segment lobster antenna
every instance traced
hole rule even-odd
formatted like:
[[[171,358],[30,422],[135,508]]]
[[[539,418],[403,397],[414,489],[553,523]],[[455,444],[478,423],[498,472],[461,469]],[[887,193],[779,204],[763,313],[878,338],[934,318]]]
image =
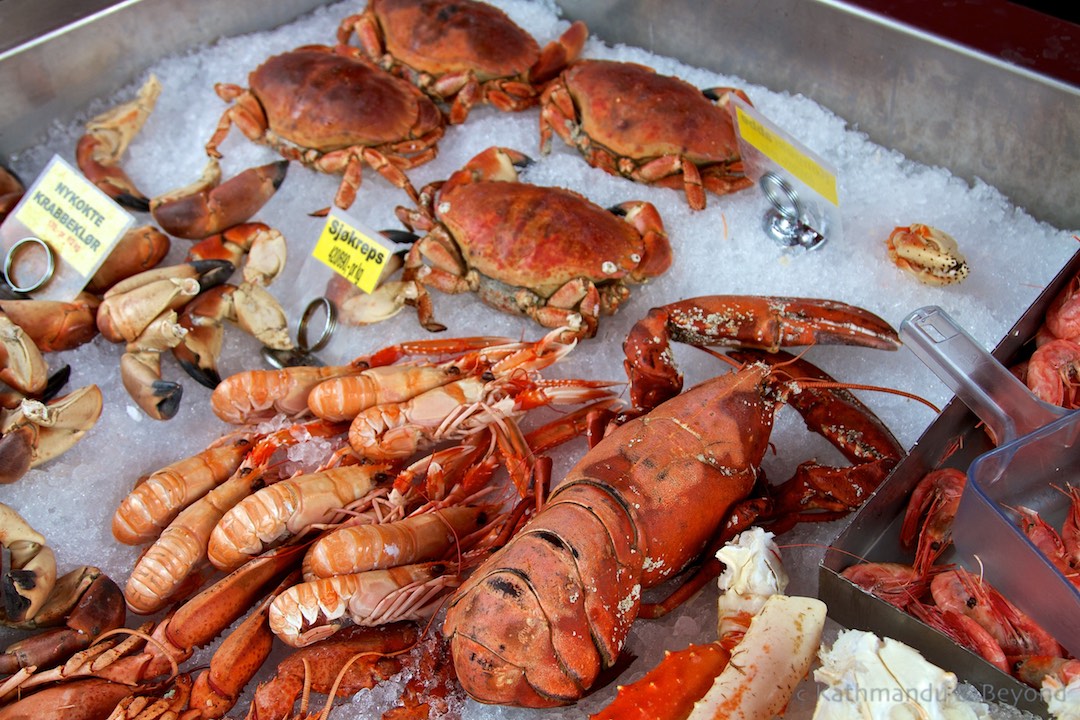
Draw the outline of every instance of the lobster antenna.
[[[941,413],[940,408],[924,398],[915,394],[897,389],[865,384],[833,382],[820,380],[813,380],[799,379],[798,383],[800,387],[831,389],[842,389],[881,392],[898,396],[917,401],[925,405],[936,413]]]
[[[936,413],[941,413],[940,408],[924,398],[915,394],[893,388],[864,384],[808,379],[798,379],[799,387],[805,387],[827,389],[842,389],[881,392],[898,396],[917,401],[927,406]],[[741,364],[725,354],[705,346],[693,346],[717,358],[734,367],[740,368]],[[813,346],[808,346],[792,359],[777,363],[773,367],[778,370],[800,359]]]

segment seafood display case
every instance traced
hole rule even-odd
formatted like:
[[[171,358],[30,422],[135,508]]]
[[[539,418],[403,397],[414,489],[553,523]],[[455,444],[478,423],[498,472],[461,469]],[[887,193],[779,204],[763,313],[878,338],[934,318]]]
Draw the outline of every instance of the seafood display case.
[[[585,20],[591,33],[606,42],[642,48],[699,68],[736,75],[794,98],[808,97],[829,109],[870,140],[927,166],[943,167],[967,183],[987,183],[1040,222],[1059,228],[1080,228],[1080,61],[1047,49],[1074,44],[1079,27],[1001,0],[969,0],[952,13],[959,26],[972,24],[977,17],[999,29],[1024,26],[1023,42],[1004,42],[994,47],[974,45],[970,30],[962,36],[919,23],[899,9],[920,3],[822,0],[729,0],[707,3],[684,0],[559,0],[550,4],[567,20]],[[263,4],[253,0],[129,1],[0,0],[0,161],[32,148],[55,124],[69,122],[93,103],[138,80],[156,61],[217,40],[277,27],[329,3],[314,0],[285,0]],[[817,578],[817,595],[829,605],[829,616],[845,627],[864,628],[905,641],[982,691],[986,697],[1046,716],[1046,708],[1035,692],[891,606],[855,588],[838,574],[856,558],[884,561],[905,558],[898,546],[900,515],[913,486],[928,470],[944,463],[960,468],[992,446],[973,415],[963,404],[953,400],[919,438],[908,455],[824,554]],[[1006,365],[1024,358],[1050,300],[1080,271],[1078,252],[1027,309],[1015,308],[1020,317],[993,352]],[[1024,237],[985,237],[987,244],[1024,244]],[[792,717],[808,716],[805,707],[795,708]],[[1012,283],[1004,274],[992,282]]]

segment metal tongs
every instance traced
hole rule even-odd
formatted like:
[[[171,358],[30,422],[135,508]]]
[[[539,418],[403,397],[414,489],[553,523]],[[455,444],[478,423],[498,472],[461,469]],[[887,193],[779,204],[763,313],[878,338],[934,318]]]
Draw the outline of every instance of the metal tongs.
[[[976,458],[967,470],[967,481],[951,534],[960,562],[982,576],[1051,634],[1074,656],[1080,656],[1080,591],[1022,533],[1014,509],[1021,505],[1037,511],[1044,520],[1059,528],[1069,501],[1057,488],[1080,483],[1080,414],[1041,401],[938,306],[928,306],[912,312],[900,325],[901,340],[987,425],[998,447]]]

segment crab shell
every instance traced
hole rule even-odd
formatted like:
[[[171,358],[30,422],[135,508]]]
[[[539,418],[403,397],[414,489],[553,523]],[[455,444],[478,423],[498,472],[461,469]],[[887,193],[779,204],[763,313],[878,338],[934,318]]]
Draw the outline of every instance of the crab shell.
[[[438,101],[449,103],[447,117],[451,124],[463,124],[474,104],[488,103],[503,111],[520,111],[537,105],[544,84],[551,80],[579,55],[589,32],[584,22],[576,22],[558,39],[541,48],[533,37],[515,23],[501,9],[473,0],[371,0],[364,13],[346,18],[339,27],[338,42],[345,44],[355,31],[364,53],[380,66],[418,86]]]
[[[727,88],[713,90],[720,97],[715,101],[694,86],[678,78],[659,74],[648,67],[634,63],[600,60],[582,60],[571,65],[546,90],[543,97],[542,144],[546,146],[552,130],[579,149],[590,163],[612,173],[640,181],[679,189],[693,182],[715,193],[733,192],[750,186],[753,182],[743,175],[741,157],[732,117],[726,105]],[[693,209],[704,208],[704,193],[697,202],[686,188]],[[690,180],[686,174],[700,174],[702,178]]]
[[[480,182],[460,186],[440,198],[438,217],[453,235],[470,267],[487,276],[513,286],[527,287],[545,298],[574,278],[585,278],[598,285],[616,283],[629,279],[640,282],[656,272],[645,273],[641,264],[645,253],[642,237],[627,221],[570,190],[522,183]]]
[[[452,73],[474,72],[480,81],[523,76],[540,58],[540,48],[535,39],[512,21],[503,11],[488,4],[466,0],[371,0],[366,13],[378,23],[386,53],[398,64],[437,77]]]
[[[324,153],[356,146],[371,147],[398,143],[411,138],[419,138],[442,129],[442,116],[437,107],[413,86],[387,74],[350,49],[321,46],[306,46],[271,57],[249,75],[250,88],[266,115],[269,141],[274,144],[277,137],[300,147]]]

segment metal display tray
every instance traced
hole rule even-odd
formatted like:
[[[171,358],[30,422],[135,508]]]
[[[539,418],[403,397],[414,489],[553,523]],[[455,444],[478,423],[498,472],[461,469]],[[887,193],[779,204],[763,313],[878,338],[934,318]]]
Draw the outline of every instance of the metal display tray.
[[[927,472],[938,467],[951,467],[966,471],[973,459],[995,448],[976,415],[962,402],[954,398],[837,538],[824,555],[819,572],[819,596],[829,606],[829,615],[842,625],[894,638],[919,649],[929,661],[955,672],[959,678],[975,686],[987,700],[1006,703],[1046,717],[1048,709],[1036,689],[1026,686],[906,613],[855,586],[839,574],[846,568],[861,561],[911,563],[913,554],[901,548],[898,533],[912,489]],[[1025,359],[1033,349],[1033,339],[1053,298],[1080,272],[1080,252],[1076,253],[991,353],[999,362],[1009,367]],[[947,553],[938,562],[948,563],[951,558]]]
[[[889,0],[731,0],[704,4],[693,0],[556,0],[567,19],[587,21],[591,32],[611,43],[623,43],[757,83],[775,91],[806,95],[834,112],[874,141],[926,165],[946,167],[959,178],[987,181],[1036,218],[1062,228],[1080,227],[1080,168],[1075,151],[1080,145],[1080,89],[1068,50],[1080,27],[1003,0],[973,0],[956,7]],[[38,141],[53,121],[68,122],[93,99],[111,95],[160,58],[215,39],[276,27],[327,3],[323,0],[279,0],[275,2],[194,0],[2,0],[0,19],[0,156],[17,153]]]

